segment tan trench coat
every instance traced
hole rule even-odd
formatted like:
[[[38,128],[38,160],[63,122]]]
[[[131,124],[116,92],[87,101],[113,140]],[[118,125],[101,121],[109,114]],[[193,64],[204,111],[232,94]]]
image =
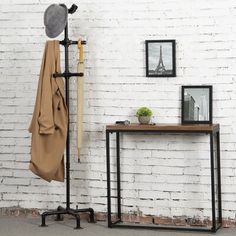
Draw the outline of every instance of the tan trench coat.
[[[31,148],[31,159],[29,168],[33,173],[50,182],[51,180],[64,181],[64,151],[66,143],[68,122],[68,112],[65,101],[64,92],[64,82],[62,78],[53,78],[52,74],[56,72],[60,73],[60,60],[59,41],[47,41],[45,47],[38,84],[37,94],[34,111],[29,131],[32,135]]]

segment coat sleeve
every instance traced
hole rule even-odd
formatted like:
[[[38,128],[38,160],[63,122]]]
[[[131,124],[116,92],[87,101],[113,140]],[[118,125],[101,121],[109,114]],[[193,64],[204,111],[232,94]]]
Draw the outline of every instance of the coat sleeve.
[[[53,110],[52,95],[53,97],[52,90],[51,78],[52,74],[52,58],[49,58],[53,55],[50,53],[50,49],[51,48],[47,47],[47,51],[45,54],[45,59],[42,65],[41,70],[41,78],[39,79],[42,79],[40,104],[39,111],[38,124],[39,122],[39,133],[42,134],[53,134],[54,132],[54,123]]]

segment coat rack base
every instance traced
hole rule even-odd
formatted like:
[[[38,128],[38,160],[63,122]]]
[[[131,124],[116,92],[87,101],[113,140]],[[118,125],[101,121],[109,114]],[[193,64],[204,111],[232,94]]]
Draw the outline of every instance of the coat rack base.
[[[47,227],[46,222],[46,216],[56,215],[55,221],[62,221],[64,220],[63,215],[71,215],[75,218],[76,222],[76,225],[74,229],[81,229],[80,222],[80,217],[79,213],[86,212],[90,213],[89,214],[89,223],[95,223],[95,217],[94,210],[91,208],[78,209],[64,208],[60,206],[58,206],[57,210],[53,211],[53,210],[43,212],[41,215],[41,227]]]

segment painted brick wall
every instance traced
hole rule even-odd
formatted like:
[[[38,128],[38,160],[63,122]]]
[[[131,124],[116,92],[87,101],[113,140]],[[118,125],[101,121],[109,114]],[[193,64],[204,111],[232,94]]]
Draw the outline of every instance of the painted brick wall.
[[[236,58],[236,0],[158,0],[116,0],[82,0],[78,3],[79,11],[69,18],[70,36],[75,41],[79,36],[88,41],[85,50],[86,75],[85,90],[84,142],[81,163],[76,161],[76,79],[71,78],[71,165],[72,205],[81,207],[90,206],[101,212],[106,212],[105,129],[105,125],[119,119],[129,119],[136,123],[135,110],[144,105],[151,107],[154,112],[154,121],[159,122],[176,123],[180,121],[180,85],[195,84],[212,84],[214,88],[214,122],[221,123],[223,217],[235,219],[236,207],[236,121],[236,72],[235,68]],[[65,201],[65,185],[60,183],[48,183],[31,174],[28,169],[30,142],[30,136],[27,130],[33,110],[43,49],[46,38],[43,25],[43,12],[53,1],[45,0],[0,0],[0,7],[0,171],[0,207],[16,207],[47,209],[56,207]],[[210,191],[210,179],[208,137],[204,135],[158,135],[141,136],[127,135],[122,138],[122,197],[123,211],[128,213],[139,212],[146,214],[169,216],[183,216],[205,218],[211,216]],[[177,78],[145,78],[145,58],[144,43],[145,39],[177,39]],[[76,71],[76,48],[71,47],[71,71]],[[69,6],[73,1],[63,0]],[[114,148],[111,152],[114,158]],[[113,172],[112,179],[116,179]]]

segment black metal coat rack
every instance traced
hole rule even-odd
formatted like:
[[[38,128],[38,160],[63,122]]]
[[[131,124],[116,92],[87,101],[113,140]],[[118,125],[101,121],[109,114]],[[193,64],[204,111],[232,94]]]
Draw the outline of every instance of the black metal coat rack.
[[[42,227],[46,227],[46,216],[52,215],[56,215],[56,221],[62,221],[63,219],[62,215],[70,215],[74,216],[76,221],[76,225],[75,229],[77,229],[81,228],[80,225],[80,217],[79,213],[84,212],[88,212],[90,217],[89,223],[95,223],[95,220],[94,211],[92,208],[78,209],[72,209],[70,206],[70,139],[69,132],[70,134],[69,127],[70,129],[69,120],[69,78],[74,76],[78,76],[79,77],[83,76],[83,73],[71,73],[69,70],[69,54],[68,49],[70,45],[76,44],[79,42],[77,41],[73,41],[68,38],[68,21],[67,23],[64,32],[64,40],[60,41],[60,44],[64,46],[65,48],[65,69],[64,73],[57,73],[53,75],[54,78],[59,77],[64,77],[65,79],[66,105],[67,103],[68,113],[68,129],[67,133],[66,152],[66,208],[64,208],[60,206],[58,206],[57,210],[53,211],[47,211],[42,213],[41,216],[42,221],[41,224]],[[76,11],[78,7],[74,4],[68,9],[68,13],[72,14]],[[86,41],[82,41],[82,44],[86,44]]]

